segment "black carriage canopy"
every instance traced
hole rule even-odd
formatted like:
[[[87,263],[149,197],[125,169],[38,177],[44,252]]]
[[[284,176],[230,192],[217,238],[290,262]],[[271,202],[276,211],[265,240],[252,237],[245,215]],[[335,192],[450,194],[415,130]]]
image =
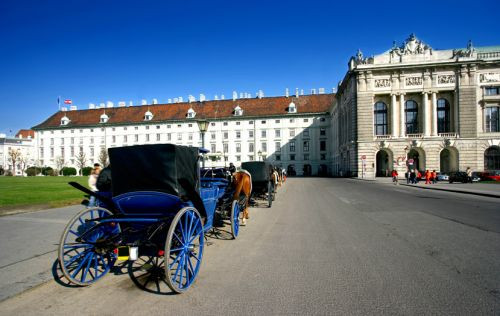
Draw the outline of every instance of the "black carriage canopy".
[[[241,164],[241,168],[247,171],[251,174],[252,178],[252,182],[262,182],[269,181],[270,179],[270,174],[272,167],[269,163],[261,161],[251,161],[249,162],[244,162]]]
[[[152,145],[144,145],[110,148],[108,150],[111,168],[113,197],[125,193],[139,191],[152,191],[163,192],[181,197],[192,195],[193,190],[198,192],[199,188],[199,172],[198,161],[199,149],[196,147],[191,147],[168,144],[156,144]]]

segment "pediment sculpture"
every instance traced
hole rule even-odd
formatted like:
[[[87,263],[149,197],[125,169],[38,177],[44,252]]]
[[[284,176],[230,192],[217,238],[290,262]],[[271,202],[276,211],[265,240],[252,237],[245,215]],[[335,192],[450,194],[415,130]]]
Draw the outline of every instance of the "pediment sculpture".
[[[412,55],[424,54],[428,53],[432,56],[432,48],[420,40],[416,38],[415,34],[412,33],[409,37],[400,47],[396,46],[395,40],[393,43],[393,47],[390,51],[391,56],[394,58],[395,56]]]

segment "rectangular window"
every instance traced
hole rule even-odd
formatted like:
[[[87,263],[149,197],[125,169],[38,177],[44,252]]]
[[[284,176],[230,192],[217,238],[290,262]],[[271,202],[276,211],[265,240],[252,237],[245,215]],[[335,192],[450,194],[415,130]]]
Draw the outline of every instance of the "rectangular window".
[[[228,122],[223,122],[223,126],[228,126]]]
[[[249,155],[248,158],[249,161],[254,161],[254,156],[253,155]]]
[[[295,160],[295,154],[290,154],[290,160],[293,161]]]
[[[308,119],[304,119],[303,122],[308,122]]]
[[[177,139],[178,141],[182,141],[182,134],[180,133],[177,134]]]
[[[188,124],[188,127],[192,127],[192,124]]]
[[[240,125],[240,122],[238,121],[237,120],[236,125]]]
[[[326,129],[324,128],[320,128],[320,136],[326,136]]]
[[[263,152],[267,152],[267,144],[266,142],[262,142],[261,145],[261,151]]]
[[[50,141],[50,145],[54,145],[54,138],[51,138]]]
[[[216,125],[213,121],[211,124],[211,126],[215,126]]]
[[[94,148],[92,147],[91,146],[90,151],[91,159],[93,159],[94,155]]]
[[[241,138],[241,131],[236,131],[236,138],[239,139]]]
[[[260,122],[262,123],[260,124],[266,124],[266,121],[264,120]]]
[[[116,141],[116,137],[114,134],[112,137],[112,143],[115,143]]]
[[[44,144],[44,139],[40,139],[40,145],[43,146]]]
[[[228,143],[224,143],[223,146],[223,151],[224,153],[228,153]]]
[[[499,95],[500,93],[500,87],[486,87],[485,90],[485,94],[486,96]]]
[[[52,146],[50,149],[50,157],[53,158],[54,158],[54,149]]]
[[[249,143],[248,151],[251,153],[255,152],[254,151],[254,143]]]
[[[224,131],[223,133],[223,137],[224,139],[228,139],[228,131]]]
[[[216,144],[212,143],[211,146],[211,152],[214,153],[216,152]]]
[[[281,152],[281,143],[279,142],[275,142],[275,151],[277,152]]]
[[[281,136],[281,130],[277,129],[275,131],[275,138],[280,138]]]
[[[261,136],[262,138],[266,138],[266,133],[267,135],[266,130],[262,130],[261,132]]]
[[[123,142],[126,143],[127,143],[127,138],[128,140],[127,135],[124,135],[123,138]]]
[[[127,130],[127,127],[123,127],[123,130]]]
[[[146,139],[146,142],[149,142],[150,140],[150,135],[148,134],[145,135]]]
[[[239,153],[241,152],[241,143],[236,143],[236,152]]]
[[[309,154],[304,154],[304,160],[309,160]]]
[[[499,115],[500,109],[499,105],[494,107],[486,107],[484,111],[485,111],[485,132],[500,132],[500,126]]]
[[[249,132],[249,138],[253,138],[254,136],[254,132],[255,131],[251,130]]]
[[[72,158],[75,154],[75,150],[74,147],[71,147],[70,150],[71,156]]]
[[[309,141],[304,141],[303,144],[303,150],[304,152],[308,152],[309,150]]]
[[[303,130],[303,137],[304,137],[308,138],[309,136],[309,128],[308,130],[307,128]]]
[[[322,160],[326,160],[326,154],[320,154],[320,159]]]
[[[290,119],[290,121],[289,119],[290,123],[294,123],[294,119]]]
[[[289,132],[290,137],[295,137],[295,129],[290,129]]]
[[[43,157],[44,155],[44,149],[42,148],[40,148],[40,156]]]
[[[216,133],[215,132],[211,132],[211,140],[216,140]]]
[[[276,155],[275,158],[276,161],[281,161],[281,155]]]
[[[320,143],[320,151],[326,151],[326,142],[325,140],[321,140]]]
[[[156,136],[156,141],[160,141],[161,139],[161,134],[157,133]]]
[[[147,130],[149,130],[150,126],[147,125],[145,128]],[[167,127],[168,127],[168,126],[167,125]]]
[[[289,144],[290,148],[290,152],[295,152],[295,141],[290,141]]]
[[[160,129],[160,126],[158,125],[157,124],[156,129]]]
[[[241,156],[240,155],[236,155],[236,161],[241,161]]]
[[[139,140],[139,135],[137,134],[135,134],[134,139],[135,142],[138,142]]]
[[[74,144],[75,142],[75,141],[74,137],[71,137],[71,144]]]
[[[171,133],[167,133],[167,141],[171,141],[172,137]]]
[[[280,120],[275,120],[276,125],[277,124],[280,123]]]
[[[60,148],[61,152],[61,157],[64,158],[64,153],[65,155],[64,148],[65,147],[62,147]]]
[[[189,141],[193,140],[193,133],[189,133],[188,136],[188,140],[191,140]]]
[[[137,130],[138,130],[138,126],[135,126],[134,129]]]
[[[252,125],[254,124],[254,121],[249,121],[249,124]]]

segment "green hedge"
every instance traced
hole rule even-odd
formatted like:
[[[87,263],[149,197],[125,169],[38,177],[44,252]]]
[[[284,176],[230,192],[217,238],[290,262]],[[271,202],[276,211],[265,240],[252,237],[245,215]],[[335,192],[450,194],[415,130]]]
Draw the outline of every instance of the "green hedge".
[[[38,167],[31,167],[27,168],[25,172],[26,172],[27,176],[35,176],[41,174],[42,170],[42,168]]]
[[[83,168],[82,169],[82,176],[88,176],[90,175],[93,168],[91,167],[85,167]]]
[[[61,174],[64,176],[73,176],[77,174],[77,172],[75,168],[71,167],[63,167],[61,170]]]

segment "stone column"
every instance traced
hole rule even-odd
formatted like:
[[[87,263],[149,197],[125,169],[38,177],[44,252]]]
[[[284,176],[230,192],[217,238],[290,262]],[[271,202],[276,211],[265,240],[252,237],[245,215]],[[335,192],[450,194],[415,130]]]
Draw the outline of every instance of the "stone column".
[[[426,92],[422,92],[422,100],[423,98],[422,107],[422,124],[424,137],[428,137],[430,133],[429,134],[428,113],[428,93]]]
[[[391,129],[391,133],[393,138],[396,138],[398,129],[397,126],[397,116],[396,112],[397,104],[396,94],[391,94],[391,125],[392,123]]]
[[[437,95],[435,91],[433,91],[432,94],[432,111],[431,115],[432,123],[432,127],[431,136],[438,136],[437,125]]]
[[[400,137],[405,137],[405,106],[404,93],[401,93],[400,96]]]

